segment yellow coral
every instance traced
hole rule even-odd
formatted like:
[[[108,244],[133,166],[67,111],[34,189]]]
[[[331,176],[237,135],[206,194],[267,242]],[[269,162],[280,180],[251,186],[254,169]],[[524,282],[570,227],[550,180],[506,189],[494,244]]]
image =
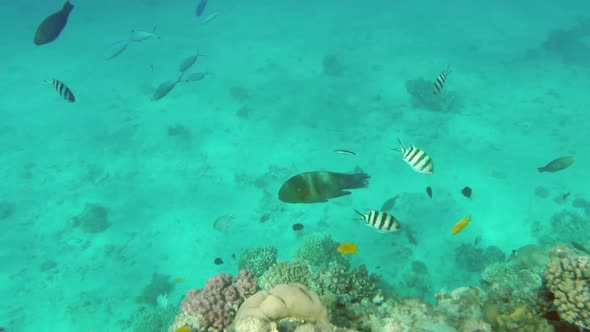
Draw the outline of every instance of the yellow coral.
[[[554,304],[562,320],[584,328],[590,326],[590,279],[588,278],[590,269],[590,258],[587,256],[582,256],[570,251],[567,248],[559,247],[552,252],[552,258],[545,271],[548,289],[554,294]]]

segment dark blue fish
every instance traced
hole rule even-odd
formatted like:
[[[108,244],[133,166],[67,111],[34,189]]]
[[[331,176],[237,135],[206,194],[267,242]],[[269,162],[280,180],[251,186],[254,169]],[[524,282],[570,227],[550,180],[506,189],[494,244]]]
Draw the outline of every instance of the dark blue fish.
[[[196,16],[201,16],[203,13],[207,4],[208,0],[200,0],[196,8]]]
[[[41,45],[49,43],[55,40],[60,34],[64,28],[68,20],[70,14],[74,7],[71,3],[67,0],[63,6],[61,10],[47,17],[43,21],[38,27],[35,34],[34,41],[34,45]]]

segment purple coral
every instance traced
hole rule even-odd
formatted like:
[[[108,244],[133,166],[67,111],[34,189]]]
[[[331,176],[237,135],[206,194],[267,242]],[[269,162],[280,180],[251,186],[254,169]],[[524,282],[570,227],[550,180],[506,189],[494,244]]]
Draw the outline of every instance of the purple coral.
[[[254,294],[257,290],[257,279],[253,272],[245,270],[241,270],[234,280],[231,275],[223,273],[212,277],[207,281],[204,289],[190,289],[181,305],[181,313],[177,318],[174,326],[192,325],[191,322],[198,321],[199,326],[192,326],[200,331],[215,330],[221,330],[231,324],[238,308],[246,298]]]

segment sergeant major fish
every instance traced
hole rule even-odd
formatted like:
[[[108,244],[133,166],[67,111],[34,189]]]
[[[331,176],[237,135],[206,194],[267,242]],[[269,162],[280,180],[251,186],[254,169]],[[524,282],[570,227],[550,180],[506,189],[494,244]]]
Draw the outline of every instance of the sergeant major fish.
[[[356,210],[354,211],[370,226],[377,229],[382,232],[395,232],[400,229],[400,225],[398,220],[392,215],[385,212],[378,211],[374,210],[369,210],[368,214],[364,214]]]
[[[67,101],[72,103],[75,102],[75,97],[73,93],[63,82],[53,79],[51,80],[45,80],[44,82],[52,86],[60,95],[63,99]]]
[[[434,169],[434,165],[432,160],[430,156],[424,151],[412,145],[408,148],[405,147],[399,138],[398,139],[401,148],[392,150],[402,152],[402,159],[416,171],[416,172],[424,174],[433,174]]]
[[[64,28],[68,20],[70,14],[74,7],[71,3],[67,0],[63,6],[61,10],[51,15],[44,19],[37,29],[34,38],[34,45],[41,45],[49,43],[55,40],[60,34]]]
[[[433,95],[440,93],[443,88],[446,81],[447,77],[450,73],[450,69],[448,66],[444,71],[440,73],[433,84]]]
[[[281,187],[277,195],[281,201],[287,203],[317,203],[326,202],[330,199],[350,195],[351,191],[346,191],[346,189],[354,189],[367,187],[370,176],[365,173],[360,173],[350,174],[322,171],[313,171],[296,175],[287,180]]]

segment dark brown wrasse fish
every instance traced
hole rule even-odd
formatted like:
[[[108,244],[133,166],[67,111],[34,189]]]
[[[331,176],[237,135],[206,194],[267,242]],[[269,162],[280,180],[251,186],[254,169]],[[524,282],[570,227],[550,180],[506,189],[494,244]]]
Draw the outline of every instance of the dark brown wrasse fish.
[[[67,0],[61,10],[49,16],[38,26],[34,39],[34,43],[37,45],[41,45],[49,43],[55,40],[59,36],[61,32],[64,28],[67,22],[69,16],[74,6]]]
[[[546,166],[540,167],[538,169],[539,172],[555,172],[563,170],[567,168],[572,165],[575,161],[575,157],[573,156],[568,156],[564,157],[558,158],[548,163]]]
[[[317,203],[326,202],[330,199],[345,196],[352,193],[345,189],[363,188],[368,186],[369,175],[365,173],[348,174],[322,171],[314,171],[300,174],[293,176],[282,185],[278,194],[280,200],[286,203]]]

